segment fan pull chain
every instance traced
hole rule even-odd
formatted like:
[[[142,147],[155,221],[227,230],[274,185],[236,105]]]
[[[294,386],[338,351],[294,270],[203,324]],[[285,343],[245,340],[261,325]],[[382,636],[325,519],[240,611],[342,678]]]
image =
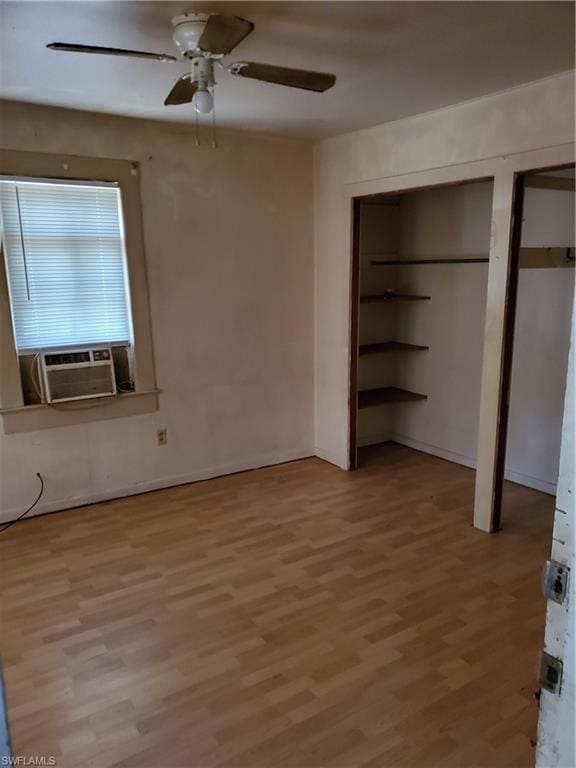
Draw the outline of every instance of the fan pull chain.
[[[200,137],[199,133],[198,116],[198,112],[193,104],[193,107],[195,115],[195,144],[198,148],[200,145]]]

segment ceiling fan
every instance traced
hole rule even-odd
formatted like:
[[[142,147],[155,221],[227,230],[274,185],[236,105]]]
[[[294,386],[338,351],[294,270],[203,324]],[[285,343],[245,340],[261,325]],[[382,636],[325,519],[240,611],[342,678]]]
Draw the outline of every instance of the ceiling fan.
[[[214,68],[215,63],[235,76],[317,92],[323,92],[335,85],[336,77],[331,74],[284,67],[255,62],[241,61],[224,66],[219,61],[231,52],[254,28],[254,23],[239,17],[218,14],[196,13],[186,13],[173,18],[173,40],[181,56],[191,63],[190,71],[179,78],[164,101],[167,106],[186,104],[192,102],[197,112],[207,114],[213,110],[213,89],[215,85]],[[161,62],[178,62],[179,58],[172,55],[90,45],[55,42],[46,46],[57,51],[135,57],[155,60]]]

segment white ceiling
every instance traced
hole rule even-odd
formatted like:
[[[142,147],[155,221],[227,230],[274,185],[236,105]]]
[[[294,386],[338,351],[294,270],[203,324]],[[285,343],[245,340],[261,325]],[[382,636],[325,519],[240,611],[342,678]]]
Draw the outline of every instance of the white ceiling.
[[[235,78],[222,71],[216,91],[218,124],[228,127],[310,137],[333,135],[424,112],[568,70],[574,66],[574,3],[566,2],[208,2],[80,2],[0,2],[0,94],[2,98],[110,113],[187,122],[194,121],[192,106],[164,107],[162,102],[176,79],[186,70],[186,63],[164,64],[144,60],[53,52],[44,47],[51,41],[73,42],[174,53],[171,37],[171,17],[187,9],[237,14],[255,22],[255,29],[225,61],[251,60],[336,73],[337,85],[325,94],[316,94]]]

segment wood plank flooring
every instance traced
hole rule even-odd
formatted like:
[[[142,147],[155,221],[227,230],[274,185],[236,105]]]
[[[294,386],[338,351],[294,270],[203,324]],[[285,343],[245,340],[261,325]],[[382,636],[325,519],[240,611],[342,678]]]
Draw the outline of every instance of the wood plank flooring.
[[[14,754],[56,756],[57,765],[87,768],[235,768],[490,768],[533,765],[536,730],[535,660],[542,643],[545,605],[539,590],[539,573],[550,546],[553,500],[548,496],[509,484],[503,533],[491,537],[470,527],[474,473],[468,469],[392,444],[370,451],[361,470],[348,474],[316,458],[37,518],[18,525],[0,537],[2,630],[1,640]]]

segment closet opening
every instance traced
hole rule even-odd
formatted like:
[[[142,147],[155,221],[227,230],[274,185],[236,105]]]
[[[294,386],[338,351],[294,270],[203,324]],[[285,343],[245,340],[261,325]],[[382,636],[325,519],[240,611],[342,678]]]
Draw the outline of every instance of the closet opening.
[[[383,443],[397,444],[474,468],[476,460],[492,210],[493,179],[478,180],[354,199],[353,218],[349,463],[351,470],[362,466]]]
[[[539,505],[553,513],[559,467],[561,436],[575,281],[575,174],[572,166],[520,174],[516,178],[515,213],[505,323],[502,387],[494,501],[494,530],[515,522],[517,518],[506,513],[530,502],[525,487],[550,495],[548,500],[542,495]]]

